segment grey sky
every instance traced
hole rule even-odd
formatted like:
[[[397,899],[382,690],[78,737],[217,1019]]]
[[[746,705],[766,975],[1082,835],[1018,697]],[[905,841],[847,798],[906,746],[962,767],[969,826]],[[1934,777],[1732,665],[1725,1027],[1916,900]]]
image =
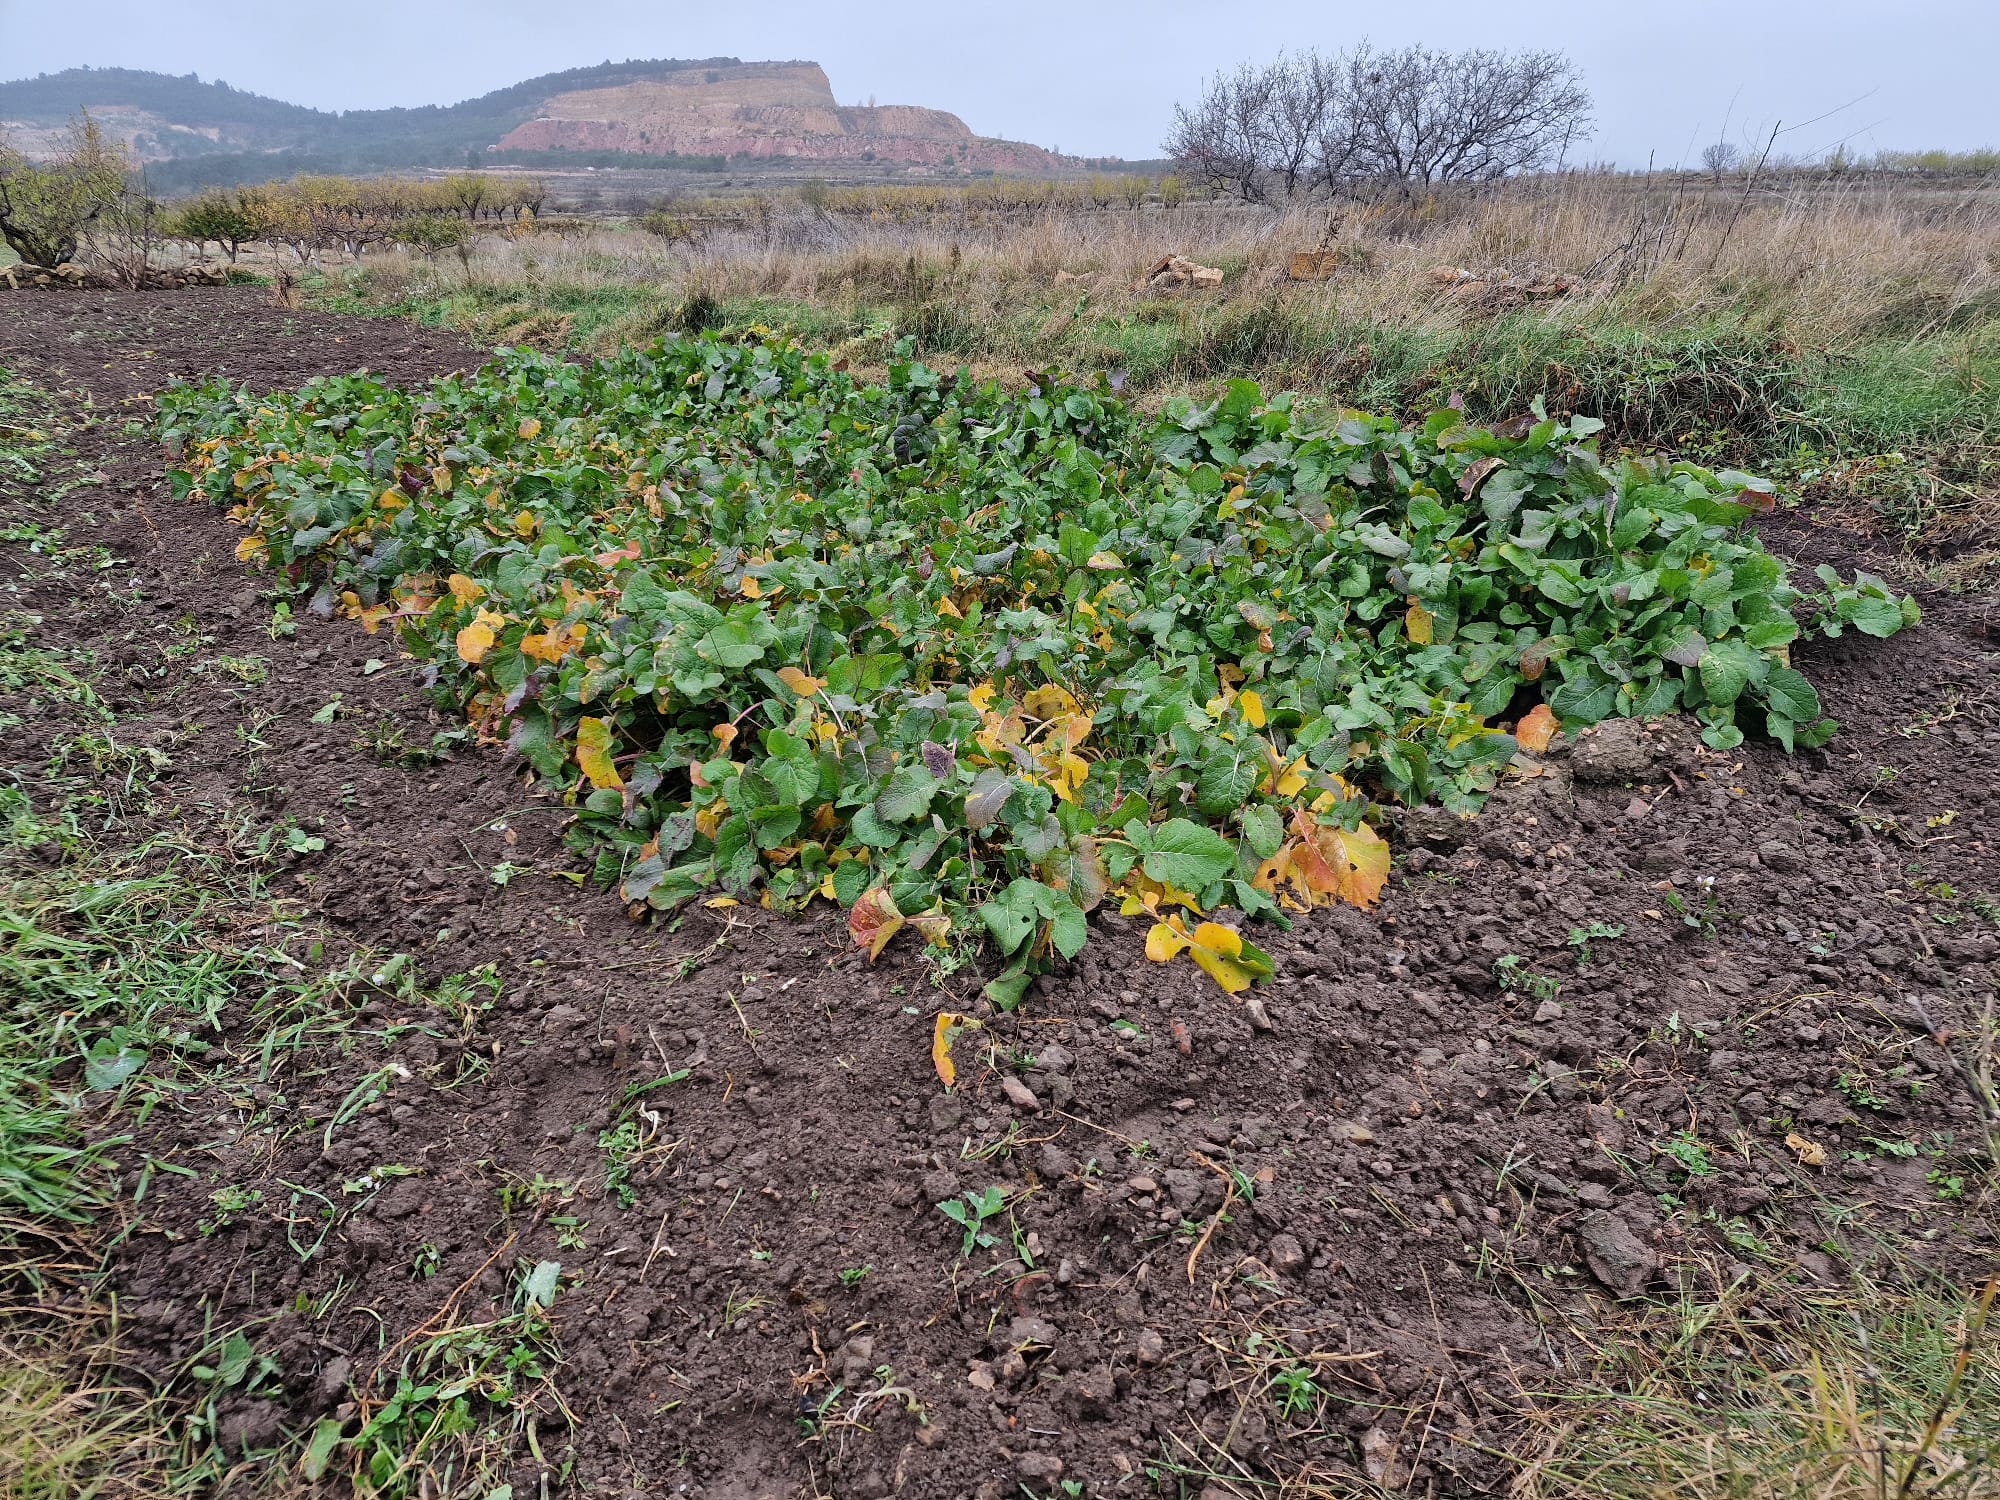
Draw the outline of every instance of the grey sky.
[[[1289,47],[1335,47],[1369,33],[1377,43],[1562,47],[1582,65],[1597,101],[1598,136],[1582,154],[1631,166],[1688,159],[1725,126],[1739,143],[1782,121],[1803,121],[1868,93],[1848,110],[1783,140],[1780,147],[1810,153],[1851,135],[1856,148],[2000,145],[1993,70],[2000,61],[2000,0],[1435,0],[1395,7],[1290,4],[1269,0],[1016,0],[960,6],[926,0],[705,2],[646,0],[209,0],[190,6],[150,0],[0,0],[0,79],[86,64],[190,73],[322,109],[446,103],[554,69],[630,57],[810,58],[823,64],[841,101],[922,104],[958,112],[974,130],[1092,155],[1155,156],[1176,99],[1190,97],[1215,68]]]

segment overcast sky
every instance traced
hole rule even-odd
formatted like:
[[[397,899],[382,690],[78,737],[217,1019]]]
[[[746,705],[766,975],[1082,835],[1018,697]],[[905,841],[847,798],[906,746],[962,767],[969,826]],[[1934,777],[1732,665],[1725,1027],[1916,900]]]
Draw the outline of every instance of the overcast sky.
[[[226,80],[234,86],[325,109],[446,103],[558,68],[641,57],[809,58],[824,65],[840,101],[920,104],[958,112],[975,131],[1088,154],[1154,157],[1177,98],[1191,97],[1214,69],[1290,47],[1334,48],[1368,34],[1378,43],[1563,48],[1581,64],[1597,102],[1597,135],[1582,154],[1632,167],[1688,159],[1725,129],[1738,142],[1868,97],[1783,140],[1780,149],[1812,154],[1850,135],[1856,149],[2000,145],[1995,66],[2000,63],[2000,0],[1436,0],[1394,7],[1245,0],[1004,0],[962,5],[928,0],[736,0],[692,5],[679,0],[208,0],[186,5],[152,0],[0,0],[0,80],[81,65],[143,68]]]

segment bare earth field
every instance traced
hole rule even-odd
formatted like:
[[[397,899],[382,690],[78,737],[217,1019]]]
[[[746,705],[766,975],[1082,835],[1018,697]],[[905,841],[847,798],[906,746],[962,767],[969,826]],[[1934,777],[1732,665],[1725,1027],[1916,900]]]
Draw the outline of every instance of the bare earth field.
[[[1971,1292],[1994,1270],[1993,1190],[1968,1065],[2000,967],[2000,649],[1989,605],[1932,590],[1872,544],[1793,511],[1765,523],[1770,545],[1791,560],[1871,569],[1921,598],[1924,625],[1889,640],[1816,641],[1796,653],[1842,730],[1822,752],[1706,751],[1683,723],[1607,725],[1496,797],[1476,821],[1412,811],[1389,830],[1397,867],[1378,910],[1321,912],[1267,941],[1278,966],[1260,1017],[1188,966],[1148,963],[1141,924],[1105,914],[1087,955],[985,1031],[1036,1060],[1019,1080],[965,1059],[958,1089],[942,1090],[929,1053],[934,1013],[979,1009],[977,975],[942,977],[900,946],[869,967],[838,921],[705,906],[651,925],[566,876],[559,807],[536,798],[504,750],[462,744],[440,760],[381,753],[447,731],[385,637],[301,612],[295,635],[273,637],[267,579],[234,560],[238,531],[218,514],[171,500],[147,399],[171,378],[215,372],[268,389],[364,366],[414,383],[481,358],[456,336],[395,322],[282,311],[257,287],[203,292],[0,293],[0,363],[61,400],[77,477],[59,515],[33,492],[9,500],[9,526],[58,525],[115,555],[103,588],[50,579],[24,540],[0,543],[0,584],[37,646],[90,653],[125,749],[161,752],[145,809],[127,833],[222,846],[230,830],[292,820],[324,842],[289,859],[270,887],[325,944],[313,961],[403,953],[426,983],[487,971],[451,1025],[386,979],[346,986],[339,1036],[307,1036],[255,1092],[201,1091],[117,1129],[125,1190],[65,1273],[7,1286],[17,1311],[115,1301],[124,1358],[165,1381],[227,1329],[246,1325],[269,1378],[215,1389],[214,1440],[240,1477],[301,1485],[297,1446],[320,1419],[376,1415],[414,1341],[506,1313],[519,1265],[562,1264],[551,1316],[561,1364],[507,1459],[513,1493],[724,1497],[1503,1493],[1563,1435],[1562,1396],[1682,1332],[1676,1308],[1728,1304],[1778,1342],[1815,1307],[1889,1287]],[[26,687],[2,697],[4,760],[31,790],[72,719]],[[936,1205],[998,1186],[1011,1205],[973,1255]],[[254,995],[224,1005],[217,1047],[249,1042]],[[629,1171],[610,1177],[600,1134],[630,1124]],[[263,675],[212,669],[255,656]]]

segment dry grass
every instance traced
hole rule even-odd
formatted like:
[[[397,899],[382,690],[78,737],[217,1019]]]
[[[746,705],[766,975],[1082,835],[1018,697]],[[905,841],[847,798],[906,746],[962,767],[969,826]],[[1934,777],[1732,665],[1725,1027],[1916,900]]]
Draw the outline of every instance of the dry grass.
[[[7,1500],[143,1500],[166,1492],[172,1436],[165,1429],[166,1414],[143,1391],[124,1384],[108,1374],[114,1363],[110,1341],[95,1341],[93,1328],[59,1346],[42,1337],[0,1339],[0,1496]]]
[[[1688,1496],[1759,1500],[1874,1500],[1990,1496],[2000,1487],[2000,1339],[1989,1321],[1998,1282],[1990,1281],[1978,1295],[1956,1300],[1928,1290],[1898,1293],[1859,1282],[1842,1294],[1805,1295],[1739,1283],[1717,1298],[1660,1309],[1614,1337],[1594,1383],[1543,1399],[1535,1415],[1541,1447],[1526,1458],[1511,1491],[1516,1500],[1659,1500]]]
[[[1294,210],[1284,216],[1228,204],[992,211],[974,200],[914,217],[886,210],[851,215],[780,201],[755,214],[689,220],[696,238],[675,245],[616,227],[554,237],[489,236],[474,265],[477,278],[502,286],[537,286],[568,294],[642,285],[680,296],[696,285],[718,299],[774,299],[834,308],[910,298],[947,300],[967,325],[995,330],[1042,301],[1087,302],[1096,316],[1138,312],[1159,299],[1132,286],[1137,274],[1169,249],[1226,269],[1228,280],[1215,302],[1282,294],[1298,308],[1383,327],[1451,329],[1492,316],[1491,299],[1441,289],[1431,276],[1440,266],[1563,278],[1571,293],[1535,306],[1536,316],[1568,327],[1613,322],[1665,329],[1722,323],[1756,327],[1818,349],[1879,337],[1924,338],[2000,317],[2000,188],[1934,189],[1881,182],[1744,190],[1576,174],[1512,183],[1477,193]],[[1295,250],[1334,248],[1344,267],[1331,283],[1287,285],[1285,267]],[[389,283],[438,279],[423,263],[388,257],[375,273]]]

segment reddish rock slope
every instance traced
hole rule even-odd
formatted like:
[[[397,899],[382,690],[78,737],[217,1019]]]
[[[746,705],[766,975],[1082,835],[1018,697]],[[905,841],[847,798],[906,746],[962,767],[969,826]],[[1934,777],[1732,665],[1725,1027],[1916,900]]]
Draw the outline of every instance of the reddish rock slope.
[[[498,143],[503,150],[619,151],[644,154],[726,155],[835,161],[875,160],[993,170],[1036,171],[1057,167],[1057,159],[1039,147],[978,137],[951,113],[912,106],[843,107],[837,103],[825,72],[815,63],[760,63],[685,71],[658,80],[563,94],[549,99],[538,117],[514,129]]]

